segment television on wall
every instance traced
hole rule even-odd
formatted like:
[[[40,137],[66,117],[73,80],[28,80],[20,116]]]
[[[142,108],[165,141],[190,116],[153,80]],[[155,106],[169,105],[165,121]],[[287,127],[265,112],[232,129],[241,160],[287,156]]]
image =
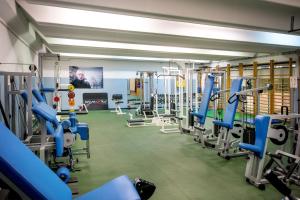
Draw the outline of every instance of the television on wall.
[[[103,67],[83,67],[73,66],[69,66],[69,83],[73,85],[77,89],[102,89],[103,87]]]

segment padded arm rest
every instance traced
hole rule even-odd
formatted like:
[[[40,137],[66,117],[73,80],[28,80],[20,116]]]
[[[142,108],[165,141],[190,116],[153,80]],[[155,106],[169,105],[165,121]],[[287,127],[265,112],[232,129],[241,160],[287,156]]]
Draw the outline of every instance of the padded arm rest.
[[[138,193],[130,179],[126,176],[124,175],[114,179],[100,187],[77,198],[74,200],[97,200],[101,199],[106,200],[141,200],[141,199]]]
[[[64,134],[62,125],[59,125],[56,129],[54,134],[56,149],[56,156],[59,157],[63,156],[64,146],[64,137],[63,133]]]

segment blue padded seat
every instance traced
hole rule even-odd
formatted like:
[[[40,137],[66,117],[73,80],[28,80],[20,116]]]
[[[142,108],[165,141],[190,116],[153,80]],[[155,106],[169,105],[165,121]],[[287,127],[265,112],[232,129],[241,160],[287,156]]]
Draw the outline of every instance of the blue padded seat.
[[[234,124],[234,119],[238,105],[239,101],[237,100],[231,103],[227,103],[223,121],[215,120],[212,122],[216,125],[220,125],[218,126],[229,128],[227,129],[232,129]],[[233,96],[236,92],[240,92],[241,91],[243,79],[241,78],[236,78],[238,79],[233,79],[231,83],[230,96]]]
[[[192,115],[198,118],[198,119],[199,124],[201,120],[202,121],[204,117],[204,115],[203,115],[198,112],[192,112]]]
[[[198,112],[193,112],[192,115],[196,117],[197,117],[198,121],[199,124],[204,125],[205,123],[206,118],[209,105],[210,101],[210,99],[214,84],[214,81],[215,77],[211,75],[208,75],[205,82],[205,86],[203,94],[201,101],[200,108],[199,106]]]
[[[72,200],[72,193],[69,187],[51,170],[18,139],[4,124],[0,122],[1,137],[0,142],[0,172],[12,182],[26,195],[31,199],[36,200]],[[106,200],[141,200],[133,184],[127,176],[120,176],[105,184],[101,187],[81,196],[76,199],[79,200],[97,200],[101,199]]]
[[[264,154],[265,145],[266,143],[270,118],[269,116],[258,115],[255,119],[255,143],[254,145],[245,143],[240,143],[239,146],[240,148],[254,152],[259,158],[262,158]]]
[[[277,119],[272,119],[271,123],[272,125],[276,124],[280,124],[283,123],[283,120]],[[245,123],[251,125],[255,125],[255,119],[248,119],[244,120]],[[237,121],[242,122],[242,120],[234,120]]]
[[[213,123],[218,126],[223,127],[230,129],[232,129],[233,125],[232,127],[231,123],[227,122],[220,121],[214,120]]]
[[[80,139],[83,140],[89,140],[89,128],[87,123],[77,123],[77,131],[80,136]]]
[[[78,200],[91,200],[95,199],[112,200],[139,200],[141,199],[134,186],[130,179],[126,176],[123,175],[114,179],[103,185],[99,188],[85,194],[75,199]]]

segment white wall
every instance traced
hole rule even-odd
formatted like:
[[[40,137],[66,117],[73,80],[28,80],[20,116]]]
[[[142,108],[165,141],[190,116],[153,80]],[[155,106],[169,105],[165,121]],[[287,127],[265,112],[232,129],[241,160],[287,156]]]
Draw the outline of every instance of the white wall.
[[[17,37],[6,27],[2,21],[0,21],[0,45],[1,43],[0,52],[0,62],[3,63],[7,62],[12,63],[16,63],[14,62],[20,63],[37,64],[37,54],[24,42]],[[1,65],[0,66],[0,71],[22,71],[22,66],[14,65],[9,65],[3,64]],[[23,68],[28,67],[26,64]]]
[[[88,67],[104,67],[103,73],[103,77],[109,79],[125,79],[138,77],[136,75],[136,71],[153,71],[162,72],[162,67],[167,65],[167,63],[151,62],[134,61],[118,60],[99,60],[95,59],[75,58],[61,58],[59,64],[61,68],[61,78],[67,78],[69,75],[69,66]],[[54,77],[54,67],[57,60],[53,58],[49,59],[49,58],[43,60],[44,77]]]

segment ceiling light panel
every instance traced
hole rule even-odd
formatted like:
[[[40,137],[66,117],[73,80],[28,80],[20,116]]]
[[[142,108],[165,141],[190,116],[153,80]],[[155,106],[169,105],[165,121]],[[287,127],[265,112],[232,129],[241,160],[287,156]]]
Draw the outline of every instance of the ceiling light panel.
[[[134,44],[129,43],[107,42],[102,41],[80,40],[76,39],[56,38],[48,37],[46,39],[49,44],[56,45],[78,46],[85,47],[107,48],[118,49],[140,50],[145,51],[163,52],[172,53],[198,54],[207,55],[233,56],[238,57],[252,57],[256,54],[254,53],[248,52],[228,51],[208,49],[185,48],[185,47],[162,46],[156,45]]]
[[[77,26],[104,29],[109,29],[125,31],[130,31],[147,33],[172,35],[181,36],[212,39],[259,43],[264,44],[279,45],[299,47],[300,45],[300,36],[272,32],[256,31],[234,28],[225,27],[191,23],[150,18],[124,15],[75,9],[50,6],[31,4],[23,0],[18,0],[19,3],[26,11],[30,15],[38,22],[43,23]]]
[[[56,53],[60,55],[60,56],[71,57],[81,57],[88,58],[101,59],[105,59],[128,60],[147,61],[166,62],[174,61],[179,61],[195,63],[210,63],[210,60],[203,60],[185,59],[167,58],[163,58],[147,57],[143,57],[125,56],[108,55],[90,54],[72,53],[66,53],[62,52],[60,53]]]

